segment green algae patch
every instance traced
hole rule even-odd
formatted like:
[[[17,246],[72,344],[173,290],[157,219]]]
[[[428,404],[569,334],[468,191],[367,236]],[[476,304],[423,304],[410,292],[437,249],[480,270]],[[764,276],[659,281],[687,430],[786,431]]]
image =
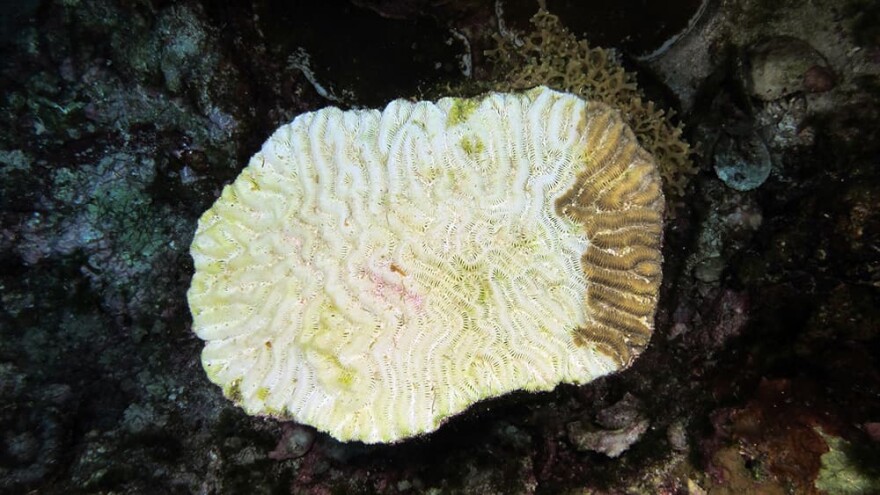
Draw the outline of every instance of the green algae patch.
[[[241,403],[243,399],[241,388],[241,377],[232,381],[228,386],[223,389],[224,396],[233,402],[237,404]]]
[[[465,122],[476,109],[480,102],[479,100],[473,99],[463,99],[459,98],[454,100],[447,116],[447,127],[452,127]]]
[[[266,400],[269,395],[269,389],[265,387],[261,387],[257,389],[256,395],[259,400],[264,401]]]
[[[818,430],[830,450],[821,456],[821,468],[814,485],[819,490],[828,494],[843,495],[864,495],[880,493],[880,472],[875,469],[870,473],[853,457],[854,449],[850,444],[841,438],[826,434],[820,430]]]
[[[479,137],[473,136],[466,136],[462,138],[460,144],[462,149],[469,157],[473,158],[485,151],[485,145]]]

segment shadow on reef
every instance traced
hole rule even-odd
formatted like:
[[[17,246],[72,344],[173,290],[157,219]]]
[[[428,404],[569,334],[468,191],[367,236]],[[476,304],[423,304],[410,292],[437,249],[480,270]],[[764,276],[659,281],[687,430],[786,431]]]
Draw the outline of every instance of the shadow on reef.
[[[636,58],[684,24],[694,3],[685,1],[650,33],[619,33],[605,42],[624,47],[624,53],[580,45],[558,26],[594,32],[566,10],[573,2],[544,2],[562,18],[543,17],[546,40],[530,21],[538,3],[411,0],[316,3],[250,2],[50,0],[22,4],[22,12],[3,19],[0,118],[0,488],[2,493],[575,493],[880,493],[880,308],[880,45],[877,4],[861,0],[808,2],[748,0],[715,3],[681,40],[650,61]],[[615,84],[583,84],[569,91],[602,91],[629,106],[661,146],[680,131],[696,149],[669,147],[675,214],[666,221],[662,297],[652,344],[630,369],[582,387],[562,386],[548,394],[517,393],[480,403],[429,436],[390,446],[342,444],[305,426],[252,417],[233,407],[204,376],[184,297],[193,271],[187,251],[196,221],[272,130],[300,113],[330,104],[377,106],[391,98],[437,96],[446,88],[479,91],[491,88],[503,53],[516,62],[504,86],[535,83],[535,73],[577,86],[591,69]],[[675,120],[649,104],[619,60],[624,59],[668,102],[681,103]],[[563,46],[567,55],[540,52],[548,46]]]

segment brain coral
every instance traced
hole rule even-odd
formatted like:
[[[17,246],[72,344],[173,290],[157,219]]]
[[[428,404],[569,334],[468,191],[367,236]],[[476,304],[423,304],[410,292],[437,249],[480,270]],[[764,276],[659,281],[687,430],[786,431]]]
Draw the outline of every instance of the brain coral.
[[[382,111],[325,109],[301,115],[276,131],[213,206],[201,217],[191,250],[196,269],[188,295],[195,333],[206,342],[201,359],[210,379],[249,413],[270,415],[312,425],[343,441],[390,442],[434,430],[446,419],[478,401],[514,390],[548,390],[560,383],[585,383],[626,366],[649,343],[661,274],[660,241],[664,203],[655,162],[640,146],[617,112],[607,106],[541,87],[518,94],[493,93],[477,99],[444,98],[436,102],[393,101]]]
[[[541,10],[531,20],[535,30],[523,36],[519,43],[503,37],[496,38],[499,47],[486,53],[496,65],[494,89],[508,91],[543,85],[574,94],[590,101],[599,101],[621,110],[623,119],[632,129],[640,144],[654,156],[663,179],[667,199],[680,200],[685,194],[685,188],[697,170],[691,159],[691,149],[682,136],[683,128],[672,121],[673,114],[656,107],[653,102],[646,100],[642,91],[636,84],[636,75],[624,69],[614,51],[591,46],[584,40],[580,40],[564,27],[557,16]]]

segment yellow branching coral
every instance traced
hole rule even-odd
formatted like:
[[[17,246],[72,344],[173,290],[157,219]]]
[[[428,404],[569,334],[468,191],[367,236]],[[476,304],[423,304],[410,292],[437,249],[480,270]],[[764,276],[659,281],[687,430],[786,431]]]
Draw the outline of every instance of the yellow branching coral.
[[[207,342],[201,358],[209,378],[249,413],[270,415],[310,424],[344,441],[391,442],[435,430],[445,419],[484,399],[516,390],[548,390],[563,382],[583,383],[625,367],[645,348],[651,336],[661,274],[660,241],[664,202],[654,159],[640,147],[616,110],[542,87],[518,94],[493,93],[477,99],[444,98],[436,102],[393,101],[383,111],[325,109],[302,115],[277,130],[201,220],[191,248],[196,269],[188,295],[195,333]]]
[[[673,201],[683,196],[685,187],[696,170],[690,158],[690,148],[682,138],[682,127],[672,123],[668,114],[647,101],[636,84],[634,75],[625,71],[609,50],[590,46],[586,41],[578,39],[561,25],[557,17],[542,10],[531,19],[535,30],[519,39],[521,45],[503,37],[497,36],[498,48],[487,53],[497,66],[495,88],[501,91],[519,90],[542,85],[574,94],[591,101],[599,101],[621,110],[624,120],[633,130],[641,145],[656,158],[667,195]]]

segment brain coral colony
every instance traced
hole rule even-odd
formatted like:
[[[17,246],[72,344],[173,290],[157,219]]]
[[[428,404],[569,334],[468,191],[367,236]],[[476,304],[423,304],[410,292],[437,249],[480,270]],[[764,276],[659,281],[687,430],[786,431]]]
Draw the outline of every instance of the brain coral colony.
[[[548,390],[560,383],[584,383],[627,366],[645,348],[651,335],[661,273],[660,243],[664,202],[655,159],[640,147],[618,112],[602,104],[540,87],[519,94],[492,93],[476,99],[445,98],[435,102],[393,101],[383,111],[326,109],[302,115],[277,130],[201,220],[191,249],[196,269],[188,295],[196,334],[207,342],[201,357],[209,378],[250,414],[265,414],[309,424],[342,440],[392,442],[435,430],[445,419],[484,399],[516,390]]]

